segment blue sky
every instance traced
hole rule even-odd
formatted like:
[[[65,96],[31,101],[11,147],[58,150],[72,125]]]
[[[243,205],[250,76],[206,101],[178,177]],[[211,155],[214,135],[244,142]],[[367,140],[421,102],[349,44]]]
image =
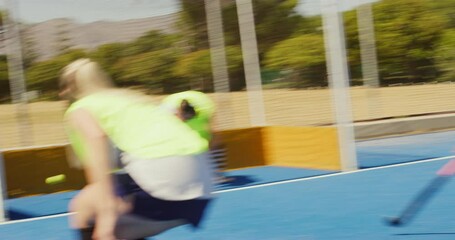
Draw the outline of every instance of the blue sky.
[[[19,13],[20,19],[28,23],[41,22],[51,19],[64,17],[71,18],[84,23],[102,20],[121,20],[142,18],[167,14],[175,12],[179,10],[179,0],[12,0],[16,2]],[[310,15],[314,15],[320,13],[320,0],[300,0],[298,11],[303,14]],[[352,9],[359,4],[367,2],[372,2],[377,0],[340,0],[343,11],[344,10]],[[1,0],[0,6],[4,7],[4,0]]]

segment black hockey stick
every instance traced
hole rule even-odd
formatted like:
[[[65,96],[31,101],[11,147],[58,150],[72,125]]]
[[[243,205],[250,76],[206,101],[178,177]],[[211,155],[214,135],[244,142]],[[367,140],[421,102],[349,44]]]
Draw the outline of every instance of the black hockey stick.
[[[410,222],[425,205],[432,197],[439,190],[446,184],[451,177],[446,175],[439,175],[433,179],[425,188],[421,190],[418,194],[406,207],[399,216],[395,217],[391,217],[385,218],[386,224],[393,226],[401,226],[406,224]]]

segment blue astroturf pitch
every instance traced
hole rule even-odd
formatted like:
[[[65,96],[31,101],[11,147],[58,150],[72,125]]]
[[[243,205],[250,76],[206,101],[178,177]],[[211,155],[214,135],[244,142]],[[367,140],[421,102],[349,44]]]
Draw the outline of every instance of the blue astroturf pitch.
[[[254,240],[258,239],[289,240],[313,239],[320,240],[355,239],[435,239],[455,239],[455,216],[451,210],[452,204],[455,200],[455,181],[451,181],[436,194],[409,225],[396,228],[383,224],[383,217],[397,215],[412,199],[435,176],[435,172],[452,158],[453,141],[455,132],[442,132],[428,135],[419,135],[357,142],[357,148],[360,170],[352,172],[339,172],[269,166],[231,171],[227,173],[235,180],[227,184],[219,185],[216,192],[216,199],[212,204],[202,227],[196,230],[184,226],[173,229],[151,239],[157,240],[184,239],[212,240],[235,239]],[[0,239],[77,239],[75,234],[68,226],[67,202],[78,192],[64,193],[8,200],[7,205],[11,214],[15,214],[15,220],[0,224]]]

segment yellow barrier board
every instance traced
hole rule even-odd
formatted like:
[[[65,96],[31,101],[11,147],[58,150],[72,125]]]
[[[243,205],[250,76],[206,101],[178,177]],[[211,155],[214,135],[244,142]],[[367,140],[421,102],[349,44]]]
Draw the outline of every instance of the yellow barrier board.
[[[10,198],[51,193],[81,189],[85,184],[85,178],[82,170],[70,168],[66,159],[66,151],[65,146],[51,146],[53,147],[31,148],[25,149],[7,150],[3,152],[6,180],[8,197]],[[66,176],[65,181],[57,184],[46,184],[46,178],[62,174]]]
[[[328,170],[340,170],[339,154],[336,129],[332,127],[276,127],[272,126],[229,130],[216,133],[220,138],[227,150],[227,169],[235,169],[270,165],[275,166],[306,168]],[[3,151],[6,176],[8,198],[27,196],[80,189],[86,184],[83,171],[71,167],[68,158],[72,155],[67,152],[69,145],[49,146],[45,147],[8,150]],[[65,176],[65,180],[54,184],[46,184],[46,179],[59,175]]]
[[[250,128],[230,130],[218,132],[216,134],[220,139],[223,144],[226,148],[227,152],[227,169],[234,169],[258,166],[262,166],[266,164],[265,159],[264,153],[263,136],[263,128],[257,127],[259,128]]]
[[[227,169],[234,169],[268,165],[307,168],[327,170],[339,170],[341,169],[336,128],[332,127],[273,127],[263,127],[239,129],[219,132],[217,134],[225,145],[227,149]]]
[[[331,127],[267,127],[263,129],[263,138],[265,149],[266,164],[271,165],[291,167],[296,167],[329,170],[340,170],[341,168],[338,146],[337,133],[335,128]]]

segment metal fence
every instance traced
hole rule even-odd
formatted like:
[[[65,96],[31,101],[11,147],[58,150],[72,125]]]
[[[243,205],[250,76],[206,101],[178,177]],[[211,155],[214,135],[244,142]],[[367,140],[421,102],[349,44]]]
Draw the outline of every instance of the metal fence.
[[[85,13],[62,16],[69,8],[82,7],[83,1],[56,1],[55,7],[61,7],[60,16],[50,14],[48,19],[38,19],[29,16],[34,3],[24,0],[10,1],[4,6],[4,27],[8,32],[3,39],[8,56],[11,90],[1,87],[2,100],[15,95],[15,104],[10,104],[11,98],[0,105],[0,147],[5,148],[66,143],[62,120],[66,103],[57,101],[55,87],[57,69],[73,58],[87,56],[99,60],[120,86],[137,87],[156,95],[157,103],[166,94],[187,89],[195,89],[208,92],[218,104],[218,113],[215,119],[215,129],[220,130],[268,125],[308,126],[337,124],[334,99],[341,89],[330,88],[330,73],[326,63],[328,45],[324,46],[324,37],[328,34],[326,13],[320,11],[332,7],[343,12],[332,16],[342,16],[346,48],[347,70],[350,87],[346,93],[351,103],[352,120],[360,121],[455,111],[455,106],[451,98],[455,92],[453,73],[453,56],[446,53],[455,51],[450,38],[454,33],[453,8],[448,8],[450,1],[439,2],[406,0],[360,1],[305,1],[196,0],[166,1],[88,1]],[[111,13],[101,16],[92,10],[108,2]],[[26,103],[27,90],[39,93],[38,98]],[[425,24],[431,20],[440,24],[430,31]],[[20,37],[20,47],[13,44],[15,29]],[[25,79],[25,88],[15,87],[20,85],[21,73]],[[415,4],[415,9],[408,9],[411,3]],[[142,9],[148,11],[150,15],[144,15]]]

